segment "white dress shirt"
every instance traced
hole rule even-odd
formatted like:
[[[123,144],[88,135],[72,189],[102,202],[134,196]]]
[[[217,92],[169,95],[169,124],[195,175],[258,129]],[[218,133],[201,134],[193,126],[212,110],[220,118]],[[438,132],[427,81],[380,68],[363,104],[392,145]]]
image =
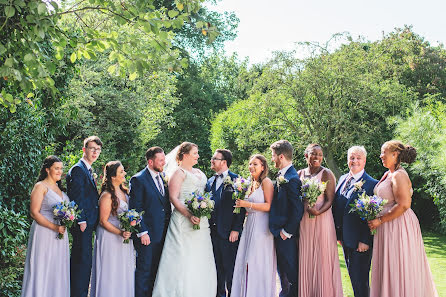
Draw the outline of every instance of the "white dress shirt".
[[[346,190],[345,187],[349,178],[352,177],[353,177],[352,181],[350,185],[352,185],[360,180],[360,179],[364,173],[364,169],[362,170],[356,174],[352,174],[351,171],[348,176],[347,176],[343,185],[341,193],[342,193]]]
[[[215,176],[216,182],[216,190],[218,190],[220,186],[221,186],[223,182],[226,177],[227,176],[228,176],[229,169],[221,173],[222,174],[224,175],[220,178],[217,174],[217,176]]]

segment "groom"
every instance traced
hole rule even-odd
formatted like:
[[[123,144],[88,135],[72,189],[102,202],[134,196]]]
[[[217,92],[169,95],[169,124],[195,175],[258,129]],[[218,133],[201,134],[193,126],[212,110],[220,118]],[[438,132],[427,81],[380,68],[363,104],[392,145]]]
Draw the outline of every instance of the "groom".
[[[134,209],[138,212],[144,211],[137,238],[133,240],[137,255],[135,275],[135,297],[143,297],[152,296],[152,293],[157,271],[171,214],[171,208],[167,186],[167,182],[163,173],[163,168],[165,164],[165,155],[163,150],[159,147],[150,147],[146,153],[147,167],[132,177],[130,181],[130,190],[129,209]]]
[[[75,201],[81,211],[78,221],[70,230],[73,238],[70,262],[70,285],[72,297],[87,297],[88,293],[92,264],[92,242],[93,232],[96,228],[98,220],[98,202],[99,196],[94,175],[92,168],[92,164],[97,160],[101,152],[102,143],[98,136],[90,136],[84,140],[83,153],[82,159],[70,169],[66,177],[67,185],[67,195],[71,201]]]
[[[355,297],[369,297],[369,272],[371,264],[373,238],[368,227],[367,222],[362,220],[356,213],[350,213],[351,205],[363,191],[368,195],[373,195],[373,190],[378,181],[369,176],[364,169],[366,162],[367,153],[364,147],[360,146],[353,146],[348,150],[347,157],[348,165],[350,172],[340,177],[336,190],[335,197],[332,208],[336,230],[338,240],[342,243],[346,265],[349,273]]]
[[[210,221],[211,236],[217,272],[217,297],[226,297],[226,288],[230,297],[231,294],[232,280],[237,251],[246,211],[243,207],[238,215],[233,213],[235,202],[232,198],[233,188],[224,182],[228,177],[233,181],[238,176],[228,170],[232,162],[232,154],[229,150],[223,149],[217,149],[211,159],[211,169],[217,173],[207,181],[206,191],[211,192],[215,205]]]
[[[278,270],[282,286],[282,291],[280,296],[289,297],[298,297],[298,250],[299,228],[303,213],[303,205],[301,195],[301,182],[297,173],[292,164],[293,147],[287,140],[281,140],[274,143],[270,147],[272,154],[272,160],[275,166],[279,170],[274,188],[274,196],[271,205],[269,217],[269,228],[274,237],[276,250]]]

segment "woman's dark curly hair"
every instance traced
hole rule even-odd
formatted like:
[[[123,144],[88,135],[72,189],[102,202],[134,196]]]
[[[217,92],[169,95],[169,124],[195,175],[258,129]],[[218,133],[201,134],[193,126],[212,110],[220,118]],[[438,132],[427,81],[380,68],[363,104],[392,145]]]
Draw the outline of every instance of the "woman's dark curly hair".
[[[46,169],[50,169],[53,165],[53,164],[58,162],[62,162],[62,160],[58,158],[58,157],[54,155],[49,155],[51,156],[46,157],[43,163],[38,177],[37,182],[42,181],[46,178],[48,177],[48,173],[46,170]],[[60,179],[57,183],[58,187],[63,191],[66,190],[62,187],[62,183]]]
[[[118,168],[122,166],[122,163],[119,161],[110,161],[105,165],[104,170],[104,175],[101,187],[101,194],[106,191],[110,193],[111,195],[112,205],[112,209],[111,211],[112,215],[116,216],[117,215],[117,211],[119,207],[119,198],[116,196],[115,189],[112,182],[112,177],[116,177]],[[128,194],[128,189],[122,184],[119,186],[121,190],[127,194]]]

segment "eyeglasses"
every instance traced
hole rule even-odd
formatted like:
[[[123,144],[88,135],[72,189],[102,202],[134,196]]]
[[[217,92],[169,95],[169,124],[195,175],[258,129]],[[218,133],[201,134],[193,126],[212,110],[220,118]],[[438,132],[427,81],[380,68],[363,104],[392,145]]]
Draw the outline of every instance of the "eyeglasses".
[[[93,152],[97,152],[100,153],[101,152],[101,148],[87,147],[86,149],[93,153]]]
[[[210,159],[213,161],[218,160],[223,161],[221,160],[226,160],[224,159],[213,157]]]

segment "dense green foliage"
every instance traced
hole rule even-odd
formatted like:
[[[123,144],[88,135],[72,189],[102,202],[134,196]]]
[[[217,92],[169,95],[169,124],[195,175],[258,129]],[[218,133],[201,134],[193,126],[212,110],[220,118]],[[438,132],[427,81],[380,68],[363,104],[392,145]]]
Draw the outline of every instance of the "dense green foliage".
[[[16,212],[12,211],[0,206],[0,297],[11,297],[20,296],[20,291],[23,274],[24,260],[26,249],[25,243],[28,235],[29,225],[26,216]]]
[[[427,223],[431,223],[439,218],[440,224],[436,226],[439,231],[446,232],[446,160],[444,157],[446,153],[446,106],[439,102],[435,101],[423,108],[416,106],[412,109],[408,117],[398,120],[397,136],[413,146],[417,148],[417,160],[410,168],[410,172],[419,179],[414,181],[415,185],[416,197],[421,199],[414,201],[422,205],[415,208],[418,212],[417,214],[420,220]],[[438,208],[438,212],[433,209],[431,205],[432,197],[434,203]]]

